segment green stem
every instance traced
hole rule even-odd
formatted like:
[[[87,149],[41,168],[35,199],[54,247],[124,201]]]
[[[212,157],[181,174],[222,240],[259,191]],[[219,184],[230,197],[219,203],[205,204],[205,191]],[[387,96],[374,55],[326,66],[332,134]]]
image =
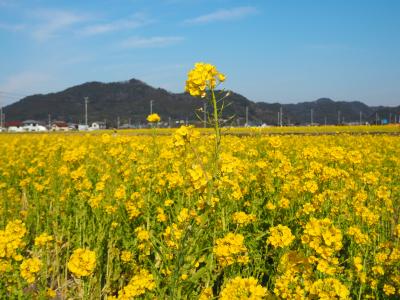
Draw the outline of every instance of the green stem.
[[[219,147],[221,138],[220,136],[220,132],[218,116],[218,111],[216,99],[213,88],[212,90],[211,88],[212,99],[213,107],[214,124],[215,128],[216,139],[216,143],[215,156],[216,162],[217,164],[219,153]]]

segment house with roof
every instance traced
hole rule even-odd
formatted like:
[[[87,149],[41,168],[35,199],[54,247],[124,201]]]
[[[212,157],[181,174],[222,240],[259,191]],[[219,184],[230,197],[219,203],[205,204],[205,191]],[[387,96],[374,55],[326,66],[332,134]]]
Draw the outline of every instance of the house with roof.
[[[69,126],[66,122],[62,121],[53,121],[51,125],[50,131],[69,131]]]

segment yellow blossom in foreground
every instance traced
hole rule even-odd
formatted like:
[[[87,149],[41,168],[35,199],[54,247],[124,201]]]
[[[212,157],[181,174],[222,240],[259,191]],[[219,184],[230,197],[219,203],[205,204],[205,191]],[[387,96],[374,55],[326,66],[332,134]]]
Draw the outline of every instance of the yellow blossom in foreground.
[[[225,75],[217,71],[216,67],[210,64],[206,63],[196,63],[195,68],[188,72],[188,78],[186,84],[185,91],[189,92],[191,96],[200,97],[204,98],[206,95],[206,88],[213,89],[215,88],[218,82],[223,82],[225,79]]]
[[[223,267],[231,265],[236,262],[243,264],[248,263],[249,259],[247,253],[247,249],[244,243],[244,236],[240,234],[229,233],[223,238],[217,239],[213,251],[215,253],[218,263]]]
[[[147,121],[151,123],[156,123],[160,121],[161,120],[160,116],[156,113],[155,113],[148,115],[147,120]]]
[[[33,283],[35,280],[35,276],[40,270],[42,266],[42,263],[40,259],[36,258],[25,259],[21,264],[20,268],[21,276],[29,283]]]
[[[332,256],[335,251],[341,250],[342,246],[342,235],[340,230],[333,225],[331,220],[326,218],[319,220],[315,218],[311,218],[309,222],[306,224],[303,236],[302,237],[302,241],[304,244],[308,244],[310,248],[314,249],[319,255],[326,259]]]
[[[270,228],[269,233],[270,231],[270,235],[267,240],[267,243],[271,244],[275,248],[281,247],[282,248],[290,245],[295,238],[290,229],[286,226],[280,224],[278,225]]]
[[[153,277],[153,275],[146,270],[140,270],[139,274],[133,276],[128,285],[123,288],[118,294],[118,300],[130,300],[136,297],[144,294],[148,291],[149,291],[153,290],[156,286]]]
[[[310,288],[310,295],[316,296],[320,299],[349,299],[349,291],[346,286],[342,284],[339,280],[332,278],[326,278],[324,279],[320,279],[313,283]]]
[[[96,256],[95,252],[90,250],[79,248],[74,251],[69,260],[67,265],[69,270],[76,276],[79,277],[86,276],[90,275],[93,271],[96,265]]]
[[[20,220],[14,220],[16,221],[11,221],[7,223],[5,230],[0,230],[0,258],[8,258],[12,257],[15,259],[18,257],[17,250],[22,249],[25,245],[22,239],[26,232],[26,228],[24,223]]]
[[[219,299],[224,300],[239,300],[250,299],[254,300],[261,299],[265,299],[267,296],[267,289],[258,284],[258,282],[254,277],[246,278],[236,277],[229,282],[222,290]]]

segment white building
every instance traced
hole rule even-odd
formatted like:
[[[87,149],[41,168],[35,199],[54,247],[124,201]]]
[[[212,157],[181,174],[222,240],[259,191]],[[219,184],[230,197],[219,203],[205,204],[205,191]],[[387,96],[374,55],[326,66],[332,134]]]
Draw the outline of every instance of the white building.
[[[22,122],[23,126],[21,127],[23,132],[46,132],[47,130],[48,129],[44,126],[40,124],[40,122],[33,120],[27,120]]]
[[[104,122],[93,122],[90,128],[88,129],[91,130],[97,130],[106,129],[106,123]]]

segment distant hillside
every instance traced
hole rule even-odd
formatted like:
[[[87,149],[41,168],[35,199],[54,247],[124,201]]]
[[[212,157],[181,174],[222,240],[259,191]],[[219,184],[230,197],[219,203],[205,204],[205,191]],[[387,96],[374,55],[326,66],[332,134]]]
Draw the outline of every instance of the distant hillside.
[[[150,100],[153,100],[153,111],[159,113],[164,121],[188,120],[190,122],[198,121],[194,111],[204,106],[201,100],[184,93],[175,94],[159,88],[154,88],[136,79],[132,79],[125,82],[104,83],[96,82],[91,82],[69,88],[61,92],[42,95],[34,95],[26,97],[4,108],[7,121],[14,121],[32,119],[46,122],[50,113],[52,120],[61,120],[69,122],[80,123],[84,121],[84,97],[89,97],[88,112],[89,122],[106,120],[108,125],[115,126],[118,118],[121,124],[131,121],[132,125],[144,123],[150,109]],[[224,112],[224,117],[234,125],[243,125],[245,121],[246,106],[249,112],[249,123],[256,125],[264,123],[271,125],[277,124],[278,114],[282,106],[283,124],[305,124],[311,122],[311,112],[313,116],[313,122],[318,123],[337,124],[340,117],[340,122],[359,121],[361,111],[363,121],[375,122],[376,117],[378,120],[393,118],[396,113],[399,119],[400,107],[371,107],[359,102],[339,102],[324,98],[311,102],[306,102],[294,104],[287,104],[256,102],[251,101],[241,95],[232,92],[224,101],[228,105]]]

